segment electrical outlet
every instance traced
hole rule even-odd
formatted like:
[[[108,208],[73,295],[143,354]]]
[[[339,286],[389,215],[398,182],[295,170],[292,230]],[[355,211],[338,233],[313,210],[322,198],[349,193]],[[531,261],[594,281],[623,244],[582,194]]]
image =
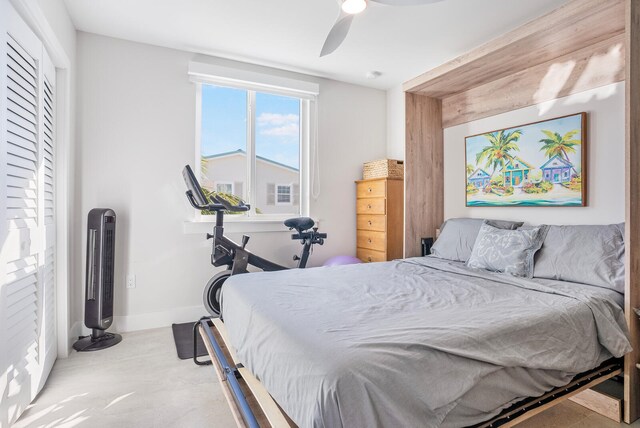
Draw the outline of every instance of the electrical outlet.
[[[136,288],[136,278],[134,274],[129,274],[127,277],[127,282],[126,287],[129,288]]]

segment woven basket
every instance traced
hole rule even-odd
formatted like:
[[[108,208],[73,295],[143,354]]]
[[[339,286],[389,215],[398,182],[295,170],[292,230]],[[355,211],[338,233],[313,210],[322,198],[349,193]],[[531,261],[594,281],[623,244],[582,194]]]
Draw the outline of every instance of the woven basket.
[[[363,169],[363,179],[382,178],[387,178],[404,179],[404,161],[400,160],[384,159],[365,163]]]

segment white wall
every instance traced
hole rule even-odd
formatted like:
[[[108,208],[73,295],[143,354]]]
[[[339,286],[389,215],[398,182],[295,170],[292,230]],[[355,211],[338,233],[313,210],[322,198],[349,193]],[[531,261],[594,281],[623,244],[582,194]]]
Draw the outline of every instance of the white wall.
[[[77,137],[79,142],[76,211],[82,218],[81,233],[76,237],[74,258],[83,261],[85,256],[86,215],[92,207],[111,207],[117,212],[117,257],[115,301],[116,328],[122,330],[146,328],[191,320],[204,313],[201,301],[202,286],[215,272],[209,262],[210,244],[203,235],[184,233],[184,222],[194,215],[187,203],[181,175],[182,166],[195,160],[195,87],[188,80],[187,67],[194,54],[78,32],[78,98]],[[315,248],[311,263],[317,266],[333,254],[355,254],[355,180],[361,178],[362,162],[386,156],[386,92],[328,80],[281,72],[280,74],[316,82],[320,85],[319,114],[321,194],[317,201],[311,201],[311,215],[321,220],[321,229],[330,235],[324,246]],[[287,232],[252,233],[248,249],[282,263],[292,264],[291,256],[300,250]],[[84,280],[84,264],[80,262],[74,272],[75,302],[72,318],[81,321],[83,312],[82,291]],[[125,289],[127,273],[136,274],[137,288]],[[244,64],[243,67],[258,70],[263,68]]]
[[[63,0],[38,0],[38,4],[45,16],[47,21],[55,34],[72,63],[76,62],[75,61],[76,33],[75,27],[69,15]]]
[[[624,83],[616,83],[551,101],[445,129],[444,134],[444,218],[459,217],[472,217],[519,220],[537,224],[596,224],[624,222]],[[465,207],[465,137],[495,130],[576,113],[582,111],[588,112],[588,130],[587,207]]]
[[[401,85],[390,89],[386,92],[387,102],[387,157],[393,159],[404,160],[405,156],[405,94]]]

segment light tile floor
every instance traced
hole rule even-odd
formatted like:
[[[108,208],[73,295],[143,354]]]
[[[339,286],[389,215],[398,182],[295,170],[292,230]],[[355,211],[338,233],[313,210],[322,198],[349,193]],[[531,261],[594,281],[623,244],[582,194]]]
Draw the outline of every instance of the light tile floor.
[[[75,427],[106,428],[145,428],[150,427],[187,428],[198,427],[233,428],[235,424],[212,368],[208,366],[196,366],[189,360],[178,360],[170,327],[123,334],[124,341],[112,348],[92,353],[73,353],[68,359],[58,360],[45,387],[35,401],[16,423],[14,428]],[[615,423],[572,402],[565,402],[520,424],[517,428],[616,428],[630,426]],[[631,426],[640,428],[640,421]]]
[[[196,366],[189,360],[178,360],[170,327],[123,334],[123,342],[115,346],[101,351],[85,353],[74,353],[67,359],[58,359],[45,387],[32,405],[19,419],[14,427],[87,427],[96,428],[199,427],[233,427],[235,424],[213,370],[211,366]]]

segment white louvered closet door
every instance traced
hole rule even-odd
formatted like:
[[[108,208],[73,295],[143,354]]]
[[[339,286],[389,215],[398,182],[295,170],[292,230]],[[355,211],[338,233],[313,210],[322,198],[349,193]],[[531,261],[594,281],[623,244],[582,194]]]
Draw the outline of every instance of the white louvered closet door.
[[[0,392],[0,426],[7,426],[18,417],[43,386],[56,358],[56,334],[54,264],[55,251],[54,195],[55,99],[54,94],[55,70],[41,43],[6,0],[0,0],[0,22],[3,28],[0,67],[0,86],[2,117],[0,147]]]

